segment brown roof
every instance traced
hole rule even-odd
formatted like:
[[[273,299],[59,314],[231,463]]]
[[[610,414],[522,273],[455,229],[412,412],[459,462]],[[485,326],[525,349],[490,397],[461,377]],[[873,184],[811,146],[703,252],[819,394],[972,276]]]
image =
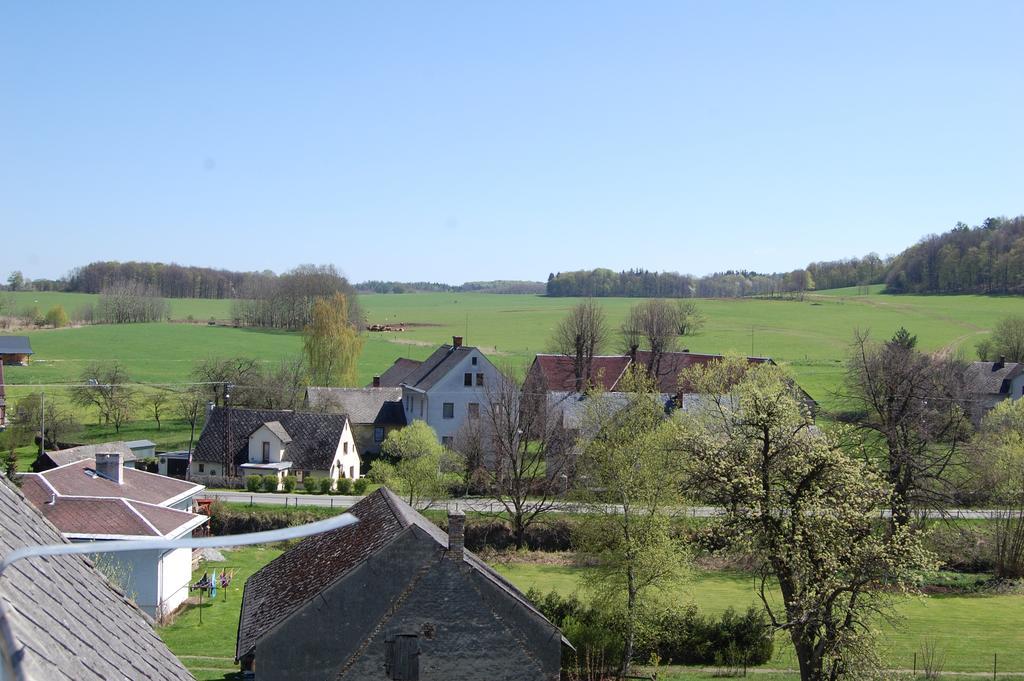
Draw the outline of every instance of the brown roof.
[[[17,654],[13,664],[16,678],[26,681],[100,681],[115,679],[187,680],[193,678],[155,633],[151,621],[135,604],[92,567],[91,562],[78,555],[23,559],[5,570],[0,595],[3,605],[0,626],[11,635],[9,642]],[[0,557],[18,548],[67,542],[56,529],[5,480],[0,485]]]
[[[151,504],[119,498],[68,496],[59,495],[48,485],[43,477],[38,475],[25,475],[23,479],[22,491],[32,504],[63,533],[72,535],[165,537],[178,535],[178,529],[190,524],[195,525],[203,516]]]
[[[69,496],[104,497],[121,497],[131,500],[160,505],[166,504],[173,499],[201,491],[203,486],[190,482],[130,468],[122,468],[123,484],[119,484],[114,481],[89,473],[95,469],[95,459],[86,459],[38,473],[23,474],[24,480],[40,475],[59,494]]]
[[[236,650],[237,659],[252,652],[261,637],[327,587],[412,525],[417,526],[443,547],[448,547],[448,535],[385,487],[381,487],[350,508],[348,512],[357,517],[359,522],[333,531],[307,538],[252,575],[245,583]],[[538,616],[544,618],[522,593],[471,552],[464,550],[464,560],[518,603]]]
[[[668,352],[662,354],[656,374],[657,388],[659,392],[665,393],[692,392],[692,387],[679,384],[679,375],[685,370],[695,366],[699,366],[724,359],[722,355],[692,353],[688,352]],[[635,359],[636,363],[647,368],[652,360],[652,353],[648,351],[637,350]],[[756,357],[747,357],[747,362],[751,364],[774,363],[770,358]]]
[[[551,391],[574,391],[576,387],[573,357],[564,355],[538,354],[535,358],[534,363],[535,369],[531,367],[531,372],[538,371],[547,389]],[[616,355],[612,356],[594,356],[592,370],[594,379],[600,381],[600,388],[605,391],[612,391],[630,363],[630,358],[626,356]]]
[[[379,383],[380,387],[399,387],[406,377],[414,371],[421,365],[422,361],[406,358],[398,358],[385,372],[381,374]]]

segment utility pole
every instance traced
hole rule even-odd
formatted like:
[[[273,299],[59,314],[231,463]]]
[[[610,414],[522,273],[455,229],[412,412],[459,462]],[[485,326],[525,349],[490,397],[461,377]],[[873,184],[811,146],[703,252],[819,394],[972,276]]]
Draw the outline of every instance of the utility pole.
[[[45,392],[41,388],[40,395],[40,457],[45,456]]]

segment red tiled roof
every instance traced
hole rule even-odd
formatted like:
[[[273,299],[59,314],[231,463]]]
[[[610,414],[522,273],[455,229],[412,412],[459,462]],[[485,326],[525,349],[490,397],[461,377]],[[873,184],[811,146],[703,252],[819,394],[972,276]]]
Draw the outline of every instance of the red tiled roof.
[[[543,378],[546,388],[551,391],[576,391],[575,373],[572,356],[560,355],[538,354],[535,359],[535,365]],[[593,377],[596,381],[600,381],[600,387],[605,391],[612,391],[630,363],[630,356],[620,355],[613,356],[594,356],[592,365]]]
[[[103,497],[122,497],[130,500],[160,505],[190,492],[199,492],[203,487],[194,483],[130,468],[122,468],[123,484],[119,484],[111,480],[89,474],[86,469],[95,469],[95,459],[86,459],[40,473],[24,474],[23,479],[40,476],[61,495],[70,496]]]
[[[660,362],[656,370],[656,379],[658,392],[674,394],[679,392],[688,393],[693,392],[692,387],[685,385],[679,385],[679,375],[685,370],[695,366],[704,365],[714,361],[721,361],[723,355],[703,354],[684,352],[669,352],[662,354]],[[652,356],[652,352],[637,350],[636,355],[636,363],[646,368],[650,366]],[[772,359],[757,357],[746,357],[749,364],[773,363]]]

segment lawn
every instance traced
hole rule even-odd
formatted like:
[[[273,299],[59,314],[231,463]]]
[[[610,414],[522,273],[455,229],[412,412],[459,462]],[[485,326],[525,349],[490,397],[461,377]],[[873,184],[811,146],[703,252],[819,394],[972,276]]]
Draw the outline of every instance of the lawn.
[[[200,681],[218,679],[235,678],[239,667],[234,663],[235,643],[244,582],[252,574],[282,552],[279,548],[256,546],[223,551],[226,561],[222,563],[203,563],[193,577],[193,584],[206,572],[216,569],[218,573],[225,568],[235,570],[234,581],[225,594],[221,589],[214,601],[204,600],[202,608],[202,622],[200,625],[200,608],[194,605],[183,611],[170,626],[158,627],[158,633],[170,649]]]
[[[991,671],[994,653],[998,653],[998,667],[1002,672],[1024,672],[1024,595],[939,595],[905,600],[896,606],[897,624],[882,626],[885,661],[893,668],[913,668],[914,653],[920,651],[925,641],[932,640],[946,653],[946,671]],[[680,594],[681,598],[692,600],[707,613],[720,613],[730,606],[741,610],[757,602],[754,581],[750,575],[737,572],[703,572],[696,575]],[[586,570],[572,567],[515,563],[499,564],[495,568],[523,591],[533,588],[546,592],[553,589],[564,594],[578,592],[585,597],[583,587]],[[784,669],[795,668],[795,660],[789,647],[781,640],[776,647],[776,654],[769,666]]]

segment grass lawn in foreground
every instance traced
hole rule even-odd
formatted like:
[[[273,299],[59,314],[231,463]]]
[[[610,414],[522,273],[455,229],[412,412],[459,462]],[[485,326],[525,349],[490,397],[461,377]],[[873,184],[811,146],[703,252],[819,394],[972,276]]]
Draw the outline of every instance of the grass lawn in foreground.
[[[899,620],[895,626],[883,624],[883,654],[887,664],[894,668],[912,668],[914,653],[922,650],[925,641],[934,641],[945,654],[947,671],[992,671],[993,653],[998,653],[998,666],[1000,671],[1024,673],[1024,595],[973,595],[938,595],[904,600],[895,607]],[[740,610],[758,602],[753,577],[743,572],[698,572],[680,595],[695,602],[706,613],[720,613],[730,606]],[[553,589],[565,595],[578,591],[584,598],[583,585],[586,570],[572,567],[532,564],[498,563],[495,568],[524,592],[533,586],[545,593]],[[795,660],[785,639],[776,644],[776,653],[768,666],[779,668],[796,668]]]
[[[173,653],[201,680],[233,678],[239,667],[234,662],[236,636],[244,583],[254,572],[283,552],[277,547],[254,546],[222,551],[226,559],[224,563],[202,563],[192,578],[192,583],[197,582],[204,572],[220,571],[226,568],[235,570],[234,580],[225,597],[220,589],[214,601],[203,600],[201,625],[199,621],[200,607],[190,606],[168,626],[158,628],[158,633]]]

